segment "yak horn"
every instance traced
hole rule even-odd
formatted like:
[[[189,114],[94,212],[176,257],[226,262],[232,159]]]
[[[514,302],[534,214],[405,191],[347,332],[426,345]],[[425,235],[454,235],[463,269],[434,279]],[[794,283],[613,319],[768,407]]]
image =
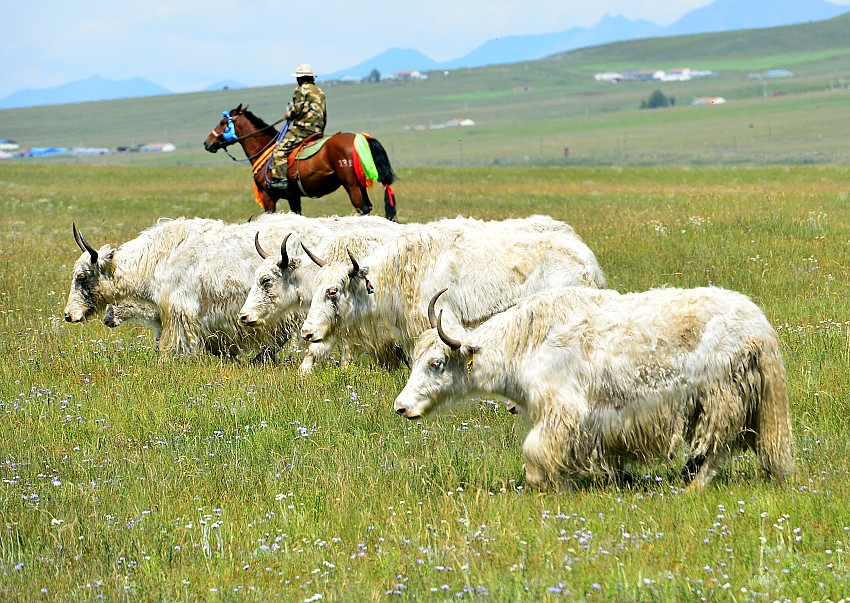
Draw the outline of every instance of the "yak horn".
[[[91,263],[97,263],[98,257],[98,252],[85,240],[83,236],[76,228],[75,223],[72,223],[73,234],[76,241],[81,250],[90,254]]]
[[[447,335],[444,331],[442,327],[442,316],[443,310],[441,310],[437,318],[436,322],[436,326],[440,339],[449,347],[454,350],[458,350],[462,345],[460,341],[452,338]]]
[[[352,268],[351,275],[358,273],[360,269],[359,264],[357,260],[349,248],[347,250],[348,255],[352,263]]]
[[[281,259],[278,264],[281,269],[286,268],[289,263],[289,259],[288,254],[286,248],[287,242],[292,234],[291,232],[286,235],[281,244]]]
[[[302,240],[301,246],[310,259],[316,264],[320,267],[324,266],[327,262],[314,254],[306,247]]]
[[[444,288],[433,296],[428,306],[428,314],[429,323],[431,328],[437,328],[437,318],[435,312],[435,305],[437,300],[441,295],[447,291],[447,288]]]
[[[255,235],[255,247],[258,253],[262,259],[267,259],[268,255],[265,251],[261,246],[259,240],[259,231]]]

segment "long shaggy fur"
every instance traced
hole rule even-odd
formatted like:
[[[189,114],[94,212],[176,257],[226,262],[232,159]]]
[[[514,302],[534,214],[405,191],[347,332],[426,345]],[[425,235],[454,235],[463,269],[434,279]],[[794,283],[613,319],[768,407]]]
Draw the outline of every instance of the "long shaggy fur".
[[[313,282],[319,267],[310,260],[299,246],[290,253],[288,265],[280,266],[281,254],[268,251],[269,257],[262,261],[256,270],[251,288],[239,313],[246,324],[257,325],[264,329],[273,328],[283,322],[300,326],[306,317],[308,307],[314,291]],[[349,251],[358,257],[364,257],[379,247],[395,239],[412,227],[380,218],[367,216],[341,225],[333,237],[312,237],[303,241],[314,254],[330,262],[350,262]],[[302,372],[311,372],[316,361],[332,351],[333,341],[310,344],[301,367]],[[341,351],[344,363],[357,354],[357,350],[344,345]]]
[[[555,286],[578,285],[592,287],[604,286],[605,278],[594,255],[569,226],[545,216],[533,216],[527,219],[488,222],[463,218],[437,221],[412,230],[359,261],[360,273],[353,273],[352,262],[331,262],[322,267],[316,277],[313,300],[301,334],[318,339],[331,336],[360,338],[359,344],[383,351],[397,345],[410,358],[416,337],[428,328],[427,305],[434,293],[444,287],[450,288],[442,300],[447,324],[474,326],[511,306],[524,296]],[[325,294],[332,287],[340,292],[336,300],[329,300]],[[369,284],[375,291],[369,294]]]
[[[461,349],[451,351],[432,329],[423,335],[417,346],[411,379],[396,401],[396,411],[414,419],[472,392],[494,393],[513,400],[526,416],[530,428],[522,447],[528,481],[533,485],[559,484],[597,473],[607,474],[613,482],[621,482],[628,461],[648,462],[673,459],[683,444],[690,454],[682,475],[696,487],[704,487],[717,473],[730,453],[745,446],[754,450],[767,474],[779,480],[793,472],[792,439],[785,372],[776,333],[763,314],[745,295],[717,288],[663,289],[623,296],[613,291],[572,288],[536,294],[463,335]],[[447,368],[438,374],[432,368],[441,364]]]
[[[293,214],[266,214],[247,224],[226,224],[218,220],[190,219],[163,220],[116,249],[106,244],[98,252],[97,263],[92,263],[90,253],[84,252],[76,263],[65,314],[70,323],[79,321],[111,304],[151,303],[156,306],[161,324],[158,348],[162,354],[194,355],[205,351],[222,355],[253,353],[276,347],[288,339],[300,323],[281,323],[270,329],[247,329],[238,324],[238,312],[250,289],[255,271],[261,260],[254,246],[254,235],[259,232],[264,244],[277,249],[287,233],[294,233],[290,244],[297,245],[302,236],[312,240],[329,237],[346,224],[367,225],[358,217],[308,218]]]

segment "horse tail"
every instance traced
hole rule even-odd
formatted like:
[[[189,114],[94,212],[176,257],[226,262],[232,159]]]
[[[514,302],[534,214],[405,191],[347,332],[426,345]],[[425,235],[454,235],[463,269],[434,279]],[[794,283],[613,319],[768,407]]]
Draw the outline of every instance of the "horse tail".
[[[378,173],[380,183],[386,186],[390,185],[396,181],[397,177],[390,163],[389,158],[382,144],[376,139],[372,137],[367,138],[374,163]]]

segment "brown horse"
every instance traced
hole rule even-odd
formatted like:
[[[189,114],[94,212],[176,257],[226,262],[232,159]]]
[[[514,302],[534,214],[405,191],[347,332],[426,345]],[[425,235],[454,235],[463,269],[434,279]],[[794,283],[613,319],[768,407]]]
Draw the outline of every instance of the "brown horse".
[[[275,212],[278,199],[287,198],[291,211],[300,214],[302,210],[301,196],[316,198],[329,194],[341,186],[346,190],[353,206],[361,216],[370,213],[372,206],[367,193],[366,182],[355,170],[354,133],[338,133],[329,137],[319,151],[307,158],[293,160],[291,155],[287,171],[289,186],[285,192],[270,190],[266,187],[269,159],[278,137],[278,132],[274,126],[266,123],[241,104],[228,112],[223,112],[220,121],[205,140],[203,148],[212,153],[238,142],[253,167],[256,201],[268,212]],[[378,175],[378,181],[385,186],[385,214],[388,219],[396,221],[395,197],[390,186],[396,177],[383,146],[375,138],[367,138]]]

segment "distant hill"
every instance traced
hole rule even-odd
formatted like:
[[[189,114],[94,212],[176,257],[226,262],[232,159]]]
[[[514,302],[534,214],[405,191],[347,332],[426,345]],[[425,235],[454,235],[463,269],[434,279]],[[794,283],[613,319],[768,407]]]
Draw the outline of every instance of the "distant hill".
[[[396,166],[527,165],[556,166],[693,164],[697,165],[850,164],[846,116],[850,95],[850,12],[831,19],[781,27],[650,38],[585,47],[535,60],[456,70],[447,78],[432,72],[429,78],[412,83],[391,80],[373,85],[325,85],[330,107],[329,131],[367,131],[381,140]],[[118,148],[165,140],[176,145],[173,153],[114,153],[104,156],[75,156],[73,161],[138,165],[234,165],[225,155],[203,152],[201,143],[220,119],[221,110],[243,103],[269,122],[281,115],[281,100],[292,91],[282,85],[6,110],[0,111],[0,135],[25,147],[57,147]],[[615,86],[595,80],[597,71],[652,70],[679,67],[715,72],[716,76],[679,82],[629,81]],[[672,108],[649,111],[639,108],[658,88],[677,101]],[[749,75],[773,69],[792,70],[793,77],[756,81]],[[726,98],[726,104],[698,106],[693,101],[705,97]],[[469,127],[444,127],[458,119],[475,122]],[[241,159],[241,148],[231,152]]]
[[[535,60],[577,49],[590,48],[610,43],[700,33],[741,31],[826,20],[845,13],[847,8],[822,0],[716,0],[707,6],[691,11],[668,27],[641,20],[632,21],[622,16],[606,16],[590,28],[576,27],[553,33],[509,36],[488,41],[463,56],[443,62],[437,62],[419,51],[407,48],[391,48],[354,66],[331,73],[318,73],[318,79],[328,81],[347,77],[366,78],[373,69],[384,75],[404,70],[428,71],[473,68]],[[171,93],[165,88],[142,77],[116,81],[95,76],[53,88],[20,90],[0,100],[0,109],[141,97]],[[247,88],[244,84],[232,81],[223,81],[209,85],[204,91]]]
[[[450,69],[466,67],[474,67],[536,59],[567,50],[611,42],[637,39],[664,35],[664,27],[644,20],[633,21],[621,16],[606,16],[591,28],[576,27],[560,32],[530,35],[510,36],[489,41],[464,56],[438,64],[440,69]]]
[[[340,71],[328,74],[317,74],[320,80],[332,80],[341,79],[347,76],[362,78],[368,77],[372,70],[375,69],[382,74],[394,73],[403,70],[429,71],[441,68],[440,64],[418,51],[406,48],[391,48],[359,64]]]
[[[438,63],[421,53],[408,49],[391,49],[350,68],[319,77],[327,80],[338,79],[344,76],[365,77],[374,68],[384,73],[400,70],[418,70],[470,68],[540,59],[553,54],[614,42],[687,34],[743,30],[771,27],[829,19],[847,12],[847,7],[820,0],[716,0],[712,4],[691,11],[669,26],[665,27],[643,20],[632,21],[622,16],[607,16],[590,28],[572,28],[558,32],[504,37],[488,41],[464,56]]]
[[[247,88],[248,86],[240,82],[232,80],[227,80],[223,81],[216,82],[206,87],[203,91],[207,92],[209,91],[228,90],[233,90]]]
[[[847,11],[847,6],[840,6],[821,0],[729,0],[716,0],[712,4],[691,11],[665,29],[665,35],[673,35],[764,28],[830,19]]]
[[[10,108],[107,100],[111,100],[167,94],[172,92],[160,85],[143,78],[137,77],[124,80],[109,80],[96,75],[87,79],[74,81],[57,87],[44,89],[26,89],[20,90],[0,99],[0,108]]]

